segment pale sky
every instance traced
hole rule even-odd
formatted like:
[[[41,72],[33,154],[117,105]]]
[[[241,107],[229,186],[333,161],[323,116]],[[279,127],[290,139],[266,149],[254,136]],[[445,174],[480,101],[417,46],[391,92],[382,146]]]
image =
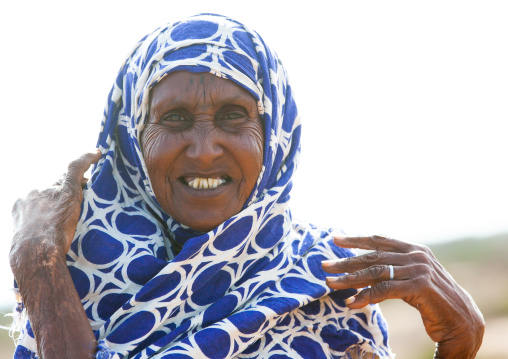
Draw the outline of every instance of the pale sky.
[[[68,162],[83,152],[95,148],[103,106],[124,57],[142,36],[168,21],[201,12],[221,13],[239,20],[254,28],[279,55],[288,70],[303,121],[302,160],[295,181],[292,206],[294,216],[325,226],[344,228],[348,233],[381,234],[409,241],[427,243],[466,236],[489,235],[508,231],[508,21],[508,3],[504,1],[364,1],[358,2],[318,1],[306,2],[284,1],[109,1],[72,2],[64,1],[34,1],[12,2],[0,6],[0,34],[2,40],[0,101],[3,118],[3,140],[0,146],[4,155],[0,189],[0,233],[3,240],[0,244],[0,304],[12,301],[8,290],[12,281],[7,258],[11,233],[10,210],[14,201],[34,188],[49,185],[64,171]]]

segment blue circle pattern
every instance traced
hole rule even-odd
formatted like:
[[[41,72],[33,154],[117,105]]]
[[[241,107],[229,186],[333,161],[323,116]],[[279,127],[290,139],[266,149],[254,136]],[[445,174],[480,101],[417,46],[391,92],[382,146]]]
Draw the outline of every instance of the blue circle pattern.
[[[319,264],[321,260],[352,256],[351,252],[333,245],[331,229],[323,230],[310,224],[293,220],[288,205],[292,177],[300,154],[300,121],[290,85],[281,62],[256,32],[234,20],[219,15],[202,14],[160,28],[142,39],[122,67],[109,95],[98,143],[103,155],[93,171],[85,192],[83,210],[68,257],[68,266],[86,312],[99,343],[97,358],[345,358],[349,347],[358,346],[383,358],[391,357],[385,324],[377,306],[373,305],[359,310],[348,310],[343,301],[356,290],[332,291],[325,285],[325,274]],[[256,186],[242,211],[208,233],[198,233],[173,220],[160,207],[153,193],[138,141],[147,115],[149,90],[167,74],[179,70],[210,73],[234,81],[254,96],[265,127],[264,161]],[[36,357],[35,343],[27,322],[14,358]],[[177,255],[172,248],[175,241],[185,245]]]

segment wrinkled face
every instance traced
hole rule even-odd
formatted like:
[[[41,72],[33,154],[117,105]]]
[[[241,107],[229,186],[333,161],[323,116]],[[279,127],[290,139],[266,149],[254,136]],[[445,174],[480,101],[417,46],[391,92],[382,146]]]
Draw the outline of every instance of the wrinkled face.
[[[151,90],[149,116],[141,137],[141,145],[148,172],[156,198],[166,213],[181,223],[199,231],[207,232],[239,212],[250,195],[256,183],[262,166],[263,156],[263,125],[258,113],[256,100],[245,90],[230,80],[220,78],[208,73],[192,73],[182,71],[169,74]]]

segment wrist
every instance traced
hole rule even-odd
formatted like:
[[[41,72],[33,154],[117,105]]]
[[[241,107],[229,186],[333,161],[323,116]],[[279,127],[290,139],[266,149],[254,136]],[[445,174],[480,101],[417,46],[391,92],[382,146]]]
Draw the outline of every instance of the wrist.
[[[436,343],[436,352],[435,359],[474,359],[481,345],[485,328],[484,324],[478,326],[473,320],[467,331],[459,332],[458,330],[452,338]]]

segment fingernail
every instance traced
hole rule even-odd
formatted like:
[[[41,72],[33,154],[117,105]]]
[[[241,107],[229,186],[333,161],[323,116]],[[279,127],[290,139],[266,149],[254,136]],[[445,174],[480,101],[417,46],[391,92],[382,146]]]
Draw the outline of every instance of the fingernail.
[[[347,238],[346,236],[342,235],[338,235],[334,236],[334,239],[339,241],[346,240]]]
[[[346,305],[349,305],[353,303],[354,301],[355,303],[355,298],[356,300],[355,296],[351,296],[353,297],[350,297],[346,299],[345,300]]]
[[[340,264],[346,260],[346,258],[338,258],[340,259],[332,260],[325,260],[320,263],[325,266],[329,266],[337,264]]]
[[[336,276],[327,276],[326,279],[333,282],[343,281],[345,278],[349,273],[345,272]]]
[[[338,260],[324,260],[320,263],[325,266],[330,266],[338,262],[336,261]]]

